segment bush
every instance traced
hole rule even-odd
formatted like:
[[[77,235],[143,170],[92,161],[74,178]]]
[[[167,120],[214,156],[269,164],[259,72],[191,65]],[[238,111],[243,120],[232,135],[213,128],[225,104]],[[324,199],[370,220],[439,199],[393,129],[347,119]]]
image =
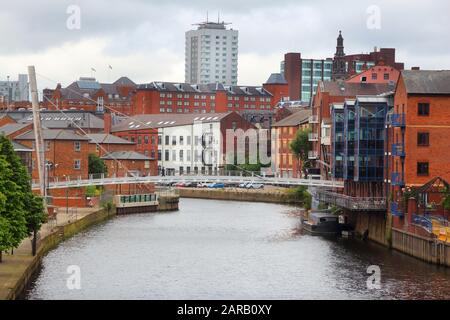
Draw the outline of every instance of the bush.
[[[295,198],[296,198],[302,202],[304,207],[306,210],[310,210],[311,209],[312,201],[312,197],[310,193],[308,192],[308,188],[304,186],[302,186],[292,189],[289,190],[290,193],[294,194]]]

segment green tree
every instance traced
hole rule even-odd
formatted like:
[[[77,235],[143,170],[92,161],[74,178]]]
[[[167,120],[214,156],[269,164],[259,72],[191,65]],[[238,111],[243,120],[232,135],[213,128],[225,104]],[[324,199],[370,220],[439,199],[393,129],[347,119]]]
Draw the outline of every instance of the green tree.
[[[0,157],[5,161],[2,165],[5,170],[0,170],[3,174],[0,174],[0,183],[4,191],[0,190],[0,194],[2,194],[6,197],[7,201],[5,205],[0,202],[0,215],[4,217],[8,221],[10,238],[10,247],[15,248],[20,244],[25,237],[34,235],[33,244],[33,254],[35,253],[36,235],[42,224],[46,221],[46,217],[43,205],[43,202],[41,198],[33,194],[31,184],[31,180],[26,168],[22,163],[20,159],[15,152],[11,143],[6,137],[0,135]]]
[[[311,164],[308,158],[308,153],[312,150],[312,146],[309,140],[309,133],[312,131],[309,129],[302,130],[298,130],[294,139],[290,144],[290,149],[297,158],[298,160],[298,170],[303,172],[304,176],[307,177],[307,170],[311,165]]]
[[[107,174],[107,167],[104,161],[95,154],[90,153],[88,157],[88,170],[89,174]]]

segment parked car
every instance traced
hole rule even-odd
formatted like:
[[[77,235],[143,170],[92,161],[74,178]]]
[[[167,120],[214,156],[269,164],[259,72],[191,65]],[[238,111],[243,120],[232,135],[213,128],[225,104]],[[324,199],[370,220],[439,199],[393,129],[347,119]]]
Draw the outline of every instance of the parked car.
[[[247,182],[245,183],[243,183],[239,184],[239,188],[247,188],[247,185],[252,184]]]
[[[263,189],[264,187],[264,185],[262,184],[254,183],[250,183],[247,185],[247,189]]]
[[[177,187],[185,187],[185,183],[181,182],[177,182],[179,183],[175,183],[174,186]]]
[[[220,189],[225,188],[225,185],[222,183],[212,183],[208,186],[209,188]]]
[[[205,188],[209,187],[209,184],[204,182],[201,182],[197,184],[197,187],[200,188]]]

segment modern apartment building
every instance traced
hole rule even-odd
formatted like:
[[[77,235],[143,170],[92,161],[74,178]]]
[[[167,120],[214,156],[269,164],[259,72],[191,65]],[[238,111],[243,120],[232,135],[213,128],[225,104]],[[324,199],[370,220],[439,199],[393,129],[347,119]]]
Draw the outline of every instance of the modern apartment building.
[[[207,22],[199,23],[197,30],[191,30],[186,32],[185,54],[185,82],[191,84],[198,84],[219,83],[229,85],[237,85],[238,81],[238,30],[227,29],[227,23],[223,22]]]

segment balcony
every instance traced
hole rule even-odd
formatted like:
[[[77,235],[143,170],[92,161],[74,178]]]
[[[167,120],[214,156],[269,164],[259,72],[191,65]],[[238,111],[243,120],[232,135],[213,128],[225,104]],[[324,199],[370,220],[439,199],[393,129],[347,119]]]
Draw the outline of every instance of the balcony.
[[[308,154],[308,159],[313,160],[315,160],[319,158],[319,155],[317,151],[309,151]]]
[[[353,197],[338,193],[322,190],[317,190],[317,201],[323,202],[353,211],[386,211],[386,198],[366,197]]]
[[[312,115],[311,117],[310,115],[308,122],[311,124],[318,124],[319,122],[318,116],[316,115]]]
[[[404,215],[403,211],[400,207],[400,205],[396,202],[391,202],[390,207],[390,211],[392,216],[401,217],[405,216]]]
[[[405,115],[406,114],[402,113],[400,114],[392,114],[391,116],[391,120],[390,122],[393,127],[396,127],[403,128],[406,126]]]
[[[318,141],[318,134],[316,133],[309,133],[309,136],[308,137],[310,142],[314,142]]]
[[[398,143],[396,144],[392,144],[392,156],[405,157],[406,153],[405,152],[404,144],[402,143]]]
[[[404,182],[401,174],[397,172],[392,172],[391,177],[391,185],[394,186],[398,186],[402,187],[406,184]]]

